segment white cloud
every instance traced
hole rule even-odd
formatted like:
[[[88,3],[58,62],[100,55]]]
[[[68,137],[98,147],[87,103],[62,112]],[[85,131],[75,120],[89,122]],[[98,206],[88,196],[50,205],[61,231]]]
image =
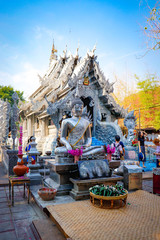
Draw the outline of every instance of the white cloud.
[[[46,38],[46,34],[49,38],[55,39],[55,41],[62,41],[64,38],[64,36],[60,34],[55,31],[45,27],[36,26],[34,29],[35,34],[35,38],[37,39],[41,39],[42,37]]]
[[[24,62],[21,66],[21,71],[17,73],[12,75],[8,73],[2,72],[0,72],[0,84],[3,85],[10,85],[16,90],[22,91],[24,92],[24,96],[26,99],[40,86],[39,81],[39,79],[37,75],[39,74],[43,76],[43,70],[36,69],[35,67],[28,62]]]
[[[4,85],[3,86],[7,85],[11,85],[12,83],[12,78],[11,74],[4,72],[0,71],[0,85]]]
[[[98,56],[98,59],[102,59],[105,58],[110,57],[114,54],[110,53],[107,53],[103,52],[105,53],[100,53],[96,56]]]
[[[145,51],[143,50],[138,50],[140,51],[136,51],[125,54],[114,59],[115,60],[120,60],[128,57],[133,55],[136,56],[136,55],[141,53]]]

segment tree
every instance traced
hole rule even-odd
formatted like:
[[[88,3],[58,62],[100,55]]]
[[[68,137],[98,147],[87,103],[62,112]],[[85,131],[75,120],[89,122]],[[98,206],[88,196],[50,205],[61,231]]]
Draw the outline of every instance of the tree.
[[[146,17],[147,19],[147,23],[145,27],[144,28],[144,32],[147,37],[148,41],[148,46],[149,50],[155,50],[160,49],[160,1],[157,1],[154,7],[152,8],[149,7],[149,5],[148,5],[148,9],[150,13],[150,16]]]
[[[144,112],[143,117],[146,125],[153,126],[157,129],[160,129],[160,123],[159,119],[160,113],[160,82],[157,76],[155,75],[148,75],[144,78],[146,79],[141,80],[136,76],[135,76],[137,80],[137,88],[140,89],[139,95],[140,93],[140,98],[142,105],[144,109]]]
[[[123,102],[124,106],[124,107],[128,107],[130,104],[130,109],[128,110],[135,110],[135,112],[138,119],[139,117],[138,113],[140,108],[141,116],[141,127],[145,128],[148,127],[153,127],[158,130],[159,128],[160,130],[160,82],[157,76],[155,75],[146,75],[144,79],[140,79],[139,77],[135,75],[135,77],[137,81],[137,87],[139,90],[139,92],[132,94],[125,98]]]
[[[124,80],[126,76],[123,77],[123,79],[118,77],[115,74],[115,80],[116,80],[115,84],[114,88],[115,86],[114,93],[112,95],[117,103],[120,105],[126,104],[125,103],[125,99],[132,94],[135,93],[136,90],[134,86],[134,81],[130,81],[129,84]]]
[[[12,106],[14,102],[13,101],[12,96],[14,92],[18,92],[17,93],[21,101],[24,101],[23,92],[18,91],[13,89],[13,87],[9,86],[4,86],[0,85],[0,98],[4,100],[5,100],[7,99],[9,103],[11,103]]]

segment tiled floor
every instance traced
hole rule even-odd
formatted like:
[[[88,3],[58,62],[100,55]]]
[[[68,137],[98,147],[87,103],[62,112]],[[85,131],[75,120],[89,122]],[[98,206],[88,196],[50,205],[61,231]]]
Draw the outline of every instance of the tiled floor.
[[[33,240],[35,239],[32,232],[30,228],[30,224],[31,224],[33,220],[45,219],[47,218],[45,214],[39,209],[33,200],[31,200],[30,204],[27,203],[27,199],[23,199],[23,186],[15,186],[15,204],[13,208],[9,200],[9,191],[7,186],[4,187],[0,187],[0,240],[29,240],[29,239]]]

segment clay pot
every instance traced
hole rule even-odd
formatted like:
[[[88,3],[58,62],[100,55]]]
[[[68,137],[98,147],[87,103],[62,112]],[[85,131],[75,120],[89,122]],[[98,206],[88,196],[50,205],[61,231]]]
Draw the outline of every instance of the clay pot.
[[[57,192],[57,190],[53,188],[47,188],[43,187],[45,188],[40,188],[38,191],[39,196],[45,201],[53,200]]]
[[[22,158],[23,156],[23,154],[18,154],[18,160],[17,165],[13,167],[13,172],[18,176],[22,176],[27,172],[28,168],[28,167],[25,166]]]
[[[15,165],[17,166],[13,167],[13,172],[18,176],[23,176],[27,171],[28,169],[29,168],[24,165]]]

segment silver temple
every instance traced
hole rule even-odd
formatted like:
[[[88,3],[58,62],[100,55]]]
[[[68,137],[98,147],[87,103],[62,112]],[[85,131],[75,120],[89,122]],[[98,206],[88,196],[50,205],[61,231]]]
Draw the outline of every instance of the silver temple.
[[[126,118],[127,110],[117,104],[112,95],[114,90],[113,86],[114,84],[109,82],[109,80],[105,78],[104,74],[100,68],[95,51],[95,47],[90,51],[87,52],[85,57],[81,58],[78,53],[78,48],[75,54],[67,53],[67,48],[59,58],[56,54],[57,51],[53,43],[49,67],[48,69],[43,77],[39,76],[40,82],[39,88],[30,96],[29,101],[20,107],[20,114],[23,124],[24,137],[23,142],[27,143],[28,138],[32,135],[33,124],[35,127],[35,135],[37,143],[37,149],[44,154],[47,151],[52,151],[53,156],[55,153],[56,139],[57,139],[60,126],[59,122],[69,113],[71,113],[71,103],[77,94],[81,100],[82,100],[87,113],[90,117],[92,124],[91,130],[92,132],[92,145],[98,145],[94,141],[95,139],[105,143],[109,143],[113,142],[115,134],[119,134],[123,138],[121,130],[116,120],[120,118]]]

